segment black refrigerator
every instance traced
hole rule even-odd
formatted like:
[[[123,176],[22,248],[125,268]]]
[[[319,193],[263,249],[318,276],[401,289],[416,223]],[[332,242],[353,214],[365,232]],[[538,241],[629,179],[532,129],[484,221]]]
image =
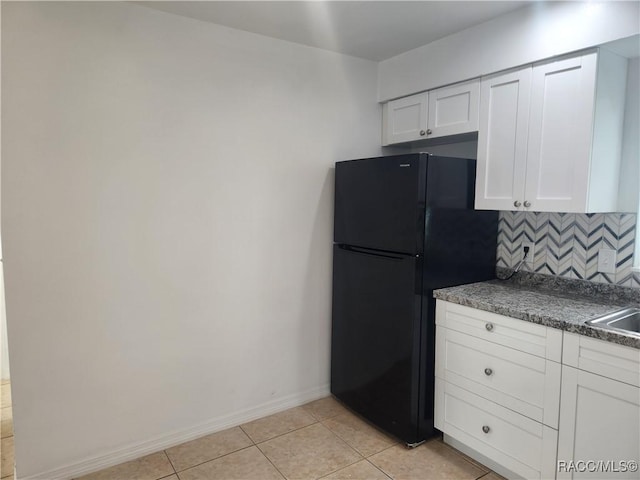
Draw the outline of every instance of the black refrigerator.
[[[449,158],[420,153],[337,162],[335,170],[335,195],[331,372],[331,391],[333,395],[374,424],[412,446],[434,434],[433,417],[435,326],[435,302],[432,295],[434,289],[495,278],[496,241],[498,212],[473,210],[475,179],[475,160]]]

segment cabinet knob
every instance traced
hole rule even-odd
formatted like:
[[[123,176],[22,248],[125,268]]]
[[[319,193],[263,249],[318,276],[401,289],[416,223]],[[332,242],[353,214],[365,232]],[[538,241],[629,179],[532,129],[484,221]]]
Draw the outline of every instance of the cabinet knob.
[[[482,430],[485,434],[489,433],[490,429],[490,427],[486,425],[485,424],[482,428]]]
[[[528,208],[532,205],[531,204],[530,202],[525,200],[524,205],[524,207]]]
[[[485,327],[487,331],[492,331],[494,327],[495,326],[491,323],[487,323],[486,322]]]
[[[432,130],[431,129],[427,129],[426,134],[427,132],[427,136],[428,135],[432,134]]]
[[[516,202],[515,200],[513,204],[514,206],[514,207],[518,208],[522,205],[520,201],[516,200]]]
[[[493,372],[491,368],[486,368],[485,367],[484,372],[486,376],[491,376]]]
[[[428,133],[424,130],[420,130],[419,134],[421,135],[419,136],[424,136]]]

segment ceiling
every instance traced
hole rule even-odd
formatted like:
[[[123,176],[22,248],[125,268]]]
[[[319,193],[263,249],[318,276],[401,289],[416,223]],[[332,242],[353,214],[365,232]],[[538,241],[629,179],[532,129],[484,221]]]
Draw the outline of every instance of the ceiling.
[[[137,4],[171,13],[263,35],[375,61],[381,61],[527,5],[529,1],[294,1],[144,1]]]

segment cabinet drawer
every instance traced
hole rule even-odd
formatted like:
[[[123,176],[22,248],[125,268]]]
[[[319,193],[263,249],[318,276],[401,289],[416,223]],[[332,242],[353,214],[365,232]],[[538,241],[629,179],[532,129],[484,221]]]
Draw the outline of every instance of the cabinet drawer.
[[[558,363],[504,346],[496,344],[453,330],[437,326],[436,337],[436,376],[553,428],[558,428],[558,420],[561,367]]]
[[[562,331],[525,321],[452,303],[438,300],[436,310],[436,324],[457,331],[468,334],[495,344],[502,345],[530,354],[557,362],[561,362],[562,342]]]
[[[554,478],[556,465],[557,431],[438,378],[436,378],[436,427],[450,436],[515,473],[529,479],[534,478]]]
[[[563,359],[561,363],[580,369],[636,386],[640,386],[640,349],[625,346],[572,333],[565,333],[564,338]]]

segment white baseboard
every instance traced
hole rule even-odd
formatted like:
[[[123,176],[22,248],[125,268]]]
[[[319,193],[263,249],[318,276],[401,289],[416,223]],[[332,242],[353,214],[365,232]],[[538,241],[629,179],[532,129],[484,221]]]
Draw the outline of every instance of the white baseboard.
[[[330,395],[329,385],[326,384],[309,390],[279,398],[250,408],[215,418],[201,424],[192,427],[156,437],[143,442],[128,445],[113,451],[45,472],[25,477],[15,477],[19,480],[66,480],[97,471],[153,453],[166,449],[197,438],[229,428],[309,402]]]

